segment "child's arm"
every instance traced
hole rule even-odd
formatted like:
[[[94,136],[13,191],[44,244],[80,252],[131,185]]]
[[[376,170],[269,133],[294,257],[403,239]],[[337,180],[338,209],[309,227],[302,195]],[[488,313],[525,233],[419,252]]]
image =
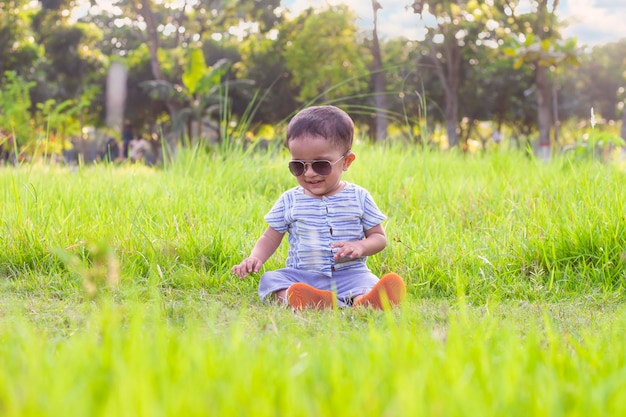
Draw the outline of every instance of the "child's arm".
[[[270,258],[280,245],[284,234],[277,231],[271,227],[268,227],[256,243],[249,257],[245,258],[240,264],[233,266],[231,271],[240,278],[244,278],[250,273],[255,273],[259,271],[264,263]]]
[[[338,248],[334,256],[335,262],[341,258],[348,258],[352,259],[376,254],[385,248],[387,240],[385,231],[382,225],[380,224],[365,231],[365,239],[357,241],[343,242],[337,242],[332,245],[333,249]]]

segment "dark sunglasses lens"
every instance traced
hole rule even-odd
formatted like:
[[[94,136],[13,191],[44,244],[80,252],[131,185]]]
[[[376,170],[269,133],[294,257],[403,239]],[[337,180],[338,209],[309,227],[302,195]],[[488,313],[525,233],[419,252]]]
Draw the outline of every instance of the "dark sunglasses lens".
[[[303,174],[305,169],[305,165],[303,162],[297,161],[292,161],[288,164],[290,172],[295,176],[299,176]]]
[[[330,162],[328,161],[316,161],[312,163],[312,168],[317,174],[325,176],[330,174],[332,170],[332,166]]]

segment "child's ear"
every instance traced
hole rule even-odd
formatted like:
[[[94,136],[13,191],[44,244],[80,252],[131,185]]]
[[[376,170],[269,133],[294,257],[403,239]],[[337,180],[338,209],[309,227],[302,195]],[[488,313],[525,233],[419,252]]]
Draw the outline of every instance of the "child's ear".
[[[348,155],[345,156],[344,161],[343,170],[346,171],[354,160],[356,159],[356,154],[352,153],[354,152],[349,152]]]

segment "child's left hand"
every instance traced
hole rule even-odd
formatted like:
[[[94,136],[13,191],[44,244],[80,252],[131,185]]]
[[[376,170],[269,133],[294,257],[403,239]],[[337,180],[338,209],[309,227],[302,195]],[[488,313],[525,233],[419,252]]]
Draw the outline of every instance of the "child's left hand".
[[[334,253],[334,260],[338,261],[343,258],[348,259],[353,259],[358,258],[363,256],[363,247],[360,242],[338,242],[331,245],[331,247]]]
[[[256,273],[262,268],[263,262],[259,259],[253,256],[246,258],[239,264],[232,267],[231,272],[236,275],[240,278],[244,278],[248,276],[249,273]]]

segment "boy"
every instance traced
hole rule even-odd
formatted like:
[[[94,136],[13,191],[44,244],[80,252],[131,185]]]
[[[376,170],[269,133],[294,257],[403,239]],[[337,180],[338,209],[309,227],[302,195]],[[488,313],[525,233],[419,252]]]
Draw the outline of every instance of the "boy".
[[[310,307],[321,309],[335,306],[364,305],[379,309],[399,304],[405,296],[406,288],[401,278],[395,274],[387,274],[379,280],[366,266],[366,257],[380,252],[386,245],[386,236],[382,223],[385,219],[368,191],[357,185],[342,181],[342,173],[347,170],[357,156],[351,150],[354,132],[353,121],[346,113],[334,106],[314,106],[299,112],[289,123],[285,143],[291,154],[289,169],[300,185],[283,193],[264,219],[270,225],[256,243],[249,257],[231,269],[234,274],[243,279],[250,273],[256,273],[278,248],[284,235],[288,233],[289,248],[286,268],[265,272],[261,277],[258,291],[261,299],[273,298],[288,304],[295,309]]]

